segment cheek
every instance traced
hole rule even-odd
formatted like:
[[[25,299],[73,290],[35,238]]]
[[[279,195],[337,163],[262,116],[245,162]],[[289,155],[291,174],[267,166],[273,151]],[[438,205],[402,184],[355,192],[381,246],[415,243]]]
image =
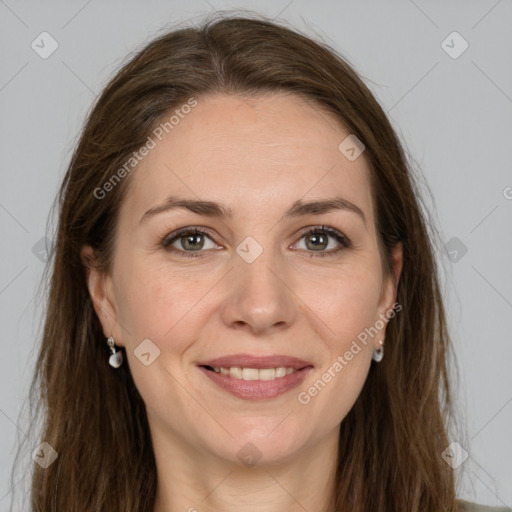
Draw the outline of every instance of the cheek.
[[[187,313],[191,308],[193,304],[191,295],[195,295],[193,286],[184,287],[183,283],[188,280],[183,277],[179,277],[167,268],[163,268],[159,265],[152,266],[144,265],[144,258],[137,262],[119,262],[119,276],[123,276],[118,282],[116,293],[119,319],[122,326],[126,328],[129,344],[138,343],[146,338],[154,340],[155,344],[159,345],[163,336],[171,330]]]
[[[213,288],[220,277],[211,273],[198,275],[198,271],[193,269],[189,270],[168,263],[156,262],[147,256],[133,260],[119,263],[119,277],[123,271],[130,278],[121,280],[116,293],[120,323],[125,328],[123,333],[125,345],[133,351],[144,339],[150,339],[160,350],[160,363],[172,371],[178,371],[179,363],[183,355],[201,336],[201,332],[207,319],[211,317],[211,300],[214,296]]]
[[[138,262],[119,261],[118,272],[130,277],[117,281],[116,295],[118,306],[119,323],[123,326],[123,339],[131,372],[137,387],[147,407],[162,416],[172,417],[175,410],[183,410],[187,409],[186,396],[179,392],[180,387],[176,382],[184,381],[180,364],[183,354],[198,337],[198,332],[201,327],[194,315],[199,308],[194,306],[204,294],[198,287],[190,286],[191,277],[181,276],[159,265],[145,265],[142,257]],[[148,366],[144,364],[143,355],[149,351]]]
[[[309,417],[324,417],[323,429],[327,431],[340,423],[350,411],[361,392],[369,372],[373,347],[370,327],[374,325],[378,315],[376,307],[379,289],[375,284],[375,280],[363,279],[354,276],[354,279],[332,284],[329,290],[330,301],[324,305],[330,312],[316,310],[330,329],[324,331],[325,335],[323,345],[329,354],[317,375],[309,384],[307,389],[302,388],[304,394],[299,397],[299,402],[309,407]]]
[[[327,413],[331,415],[333,425],[339,424],[347,415],[353,407],[360,394],[368,375],[370,367],[371,361],[370,357],[367,351],[368,347],[363,346],[360,353],[354,355],[350,361],[346,360],[345,356],[341,356],[341,361],[345,360],[345,364],[338,361],[342,368],[337,374],[333,367],[330,372],[335,375],[327,385],[330,386],[330,391],[326,394],[324,403]]]
[[[164,345],[172,337],[177,342],[176,336],[170,335],[171,331],[178,332],[186,325],[192,330],[194,324],[200,327],[197,316],[198,312],[211,305],[215,295],[213,288],[219,276],[213,272],[198,271],[194,266],[189,269],[144,257],[136,258],[132,253],[132,257],[119,258],[116,262],[116,294],[119,322],[128,334],[129,344],[139,343],[146,338],[152,339],[158,345]],[[290,274],[289,285],[306,305],[305,316],[309,308],[329,327],[321,337],[328,336],[333,354],[344,350],[345,344],[375,322],[380,289],[381,275],[375,270],[379,268],[378,260],[366,261],[368,254],[364,257],[350,258],[345,265],[327,268],[310,266],[299,270],[294,276]],[[202,300],[207,292],[210,299]],[[194,333],[190,332],[189,338],[193,339]],[[229,282],[229,275],[225,279]]]
[[[379,317],[377,308],[380,297],[380,275],[376,275],[375,267],[372,274],[368,269],[352,267],[349,271],[330,281],[322,299],[318,296],[317,313],[330,329],[325,331],[328,335],[324,339],[329,356],[321,370],[318,394],[322,394],[323,398],[318,401],[318,406],[327,408],[326,413],[332,417],[332,422],[340,421],[349,411],[358,397],[366,379],[370,367],[373,344],[374,326]],[[327,391],[319,393],[324,384]]]
[[[334,338],[333,347],[340,351],[361,332],[373,325],[378,317],[378,306],[380,298],[381,284],[380,274],[375,273],[375,268],[369,269],[362,267],[351,266],[341,272],[332,275],[330,279],[324,281],[321,293],[315,293],[310,303],[315,305],[319,315],[324,319],[326,324],[331,328],[331,334]]]

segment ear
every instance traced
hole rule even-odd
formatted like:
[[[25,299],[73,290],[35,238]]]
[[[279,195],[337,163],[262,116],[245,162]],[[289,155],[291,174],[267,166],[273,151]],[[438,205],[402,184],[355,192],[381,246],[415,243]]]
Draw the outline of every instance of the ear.
[[[85,244],[81,251],[81,260],[85,267],[85,272],[87,285],[94,309],[102,326],[104,335],[107,339],[113,334],[116,345],[123,346],[122,339],[122,331],[119,327],[117,309],[112,283],[112,279],[110,275],[104,271],[99,269],[95,263],[96,259],[93,248]]]
[[[401,242],[398,242],[391,250],[392,273],[387,275],[383,282],[381,297],[379,303],[379,319],[383,319],[387,325],[389,313],[393,308],[396,301],[397,289],[403,265],[403,246]],[[377,344],[376,342],[375,348],[379,348],[379,340],[383,340],[385,335],[386,325],[380,331],[378,336],[375,337]]]

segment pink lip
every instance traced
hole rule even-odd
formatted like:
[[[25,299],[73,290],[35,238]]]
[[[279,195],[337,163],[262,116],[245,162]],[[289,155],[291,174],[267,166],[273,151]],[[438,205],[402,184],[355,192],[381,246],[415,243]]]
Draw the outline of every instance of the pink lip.
[[[202,367],[198,368],[216,384],[233,395],[239,398],[255,400],[260,400],[274,398],[289,391],[302,383],[308,373],[314,367],[308,366],[283,377],[277,378],[271,381],[259,381],[261,380],[248,381],[234,378],[229,375],[224,375]]]
[[[199,369],[218,386],[237,397],[245,399],[259,400],[273,398],[285,393],[302,383],[313,366],[311,363],[294,357],[281,355],[258,357],[245,354],[239,354],[218,358],[198,363]],[[266,368],[275,368],[279,367],[292,368],[296,371],[283,377],[279,377],[271,381],[256,380],[252,381],[247,381],[218,373],[206,368],[208,366],[229,368],[233,367],[261,369]]]
[[[282,355],[262,356],[260,357],[247,354],[236,354],[234,355],[222,357],[197,363],[200,366],[222,367],[226,368],[235,367],[260,369],[265,368],[275,368],[279,367],[294,368],[296,371],[313,365],[306,361],[294,357]]]

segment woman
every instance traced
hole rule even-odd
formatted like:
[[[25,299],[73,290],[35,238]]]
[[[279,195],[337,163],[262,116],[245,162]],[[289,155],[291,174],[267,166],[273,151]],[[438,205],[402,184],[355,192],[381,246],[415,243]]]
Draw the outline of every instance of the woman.
[[[452,445],[447,432],[453,404],[447,366],[450,345],[430,235],[400,143],[381,107],[351,67],[329,48],[269,20],[234,17],[207,21],[202,27],[177,30],[156,39],[132,58],[110,81],[90,113],[61,188],[59,218],[44,334],[32,390],[40,389],[45,423],[34,458],[31,503],[33,511],[212,511],[217,510],[415,512],[493,510],[456,499]]]

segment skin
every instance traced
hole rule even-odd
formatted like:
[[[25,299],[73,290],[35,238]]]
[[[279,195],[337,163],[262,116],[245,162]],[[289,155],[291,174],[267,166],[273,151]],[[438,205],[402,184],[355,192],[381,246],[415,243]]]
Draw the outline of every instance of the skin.
[[[368,168],[364,155],[350,162],[337,148],[349,133],[331,114],[295,95],[276,94],[247,98],[219,95],[198,98],[198,105],[148,154],[131,176],[120,214],[111,273],[92,269],[88,274],[89,290],[106,337],[113,333],[116,345],[125,347],[127,362],[146,405],[159,477],[155,511],[234,511],[249,505],[251,512],[325,511],[333,491],[339,425],[356,401],[370,370],[372,351],[385,336],[385,325],[307,405],[300,404],[296,396],[316,382],[360,334],[394,306],[402,262],[402,248],[399,243],[392,253],[394,276],[384,276],[378,248]],[[314,366],[301,386],[273,399],[251,401],[232,396],[214,384],[196,367],[197,362],[235,353],[292,355],[308,361]],[[219,220],[178,208],[139,221],[146,211],[164,202],[169,194],[183,198],[213,200],[232,208],[234,218]],[[334,210],[318,215],[284,219],[283,214],[296,200],[330,199],[335,193],[358,206],[365,214],[366,222],[349,210]],[[189,258],[165,249],[160,243],[170,233],[185,226],[202,226],[210,232],[197,243],[205,257]],[[329,235],[318,250],[301,232],[306,226],[332,226],[348,237],[354,246],[346,249]],[[236,247],[250,235],[264,250],[251,264],[238,255]],[[144,339],[150,339],[161,354],[147,367],[133,353]],[[246,466],[236,455],[249,442],[261,457],[254,466]],[[177,251],[194,252],[178,239],[172,245]],[[83,257],[94,256],[90,248],[84,246]],[[340,247],[342,251],[324,257],[318,256]]]

